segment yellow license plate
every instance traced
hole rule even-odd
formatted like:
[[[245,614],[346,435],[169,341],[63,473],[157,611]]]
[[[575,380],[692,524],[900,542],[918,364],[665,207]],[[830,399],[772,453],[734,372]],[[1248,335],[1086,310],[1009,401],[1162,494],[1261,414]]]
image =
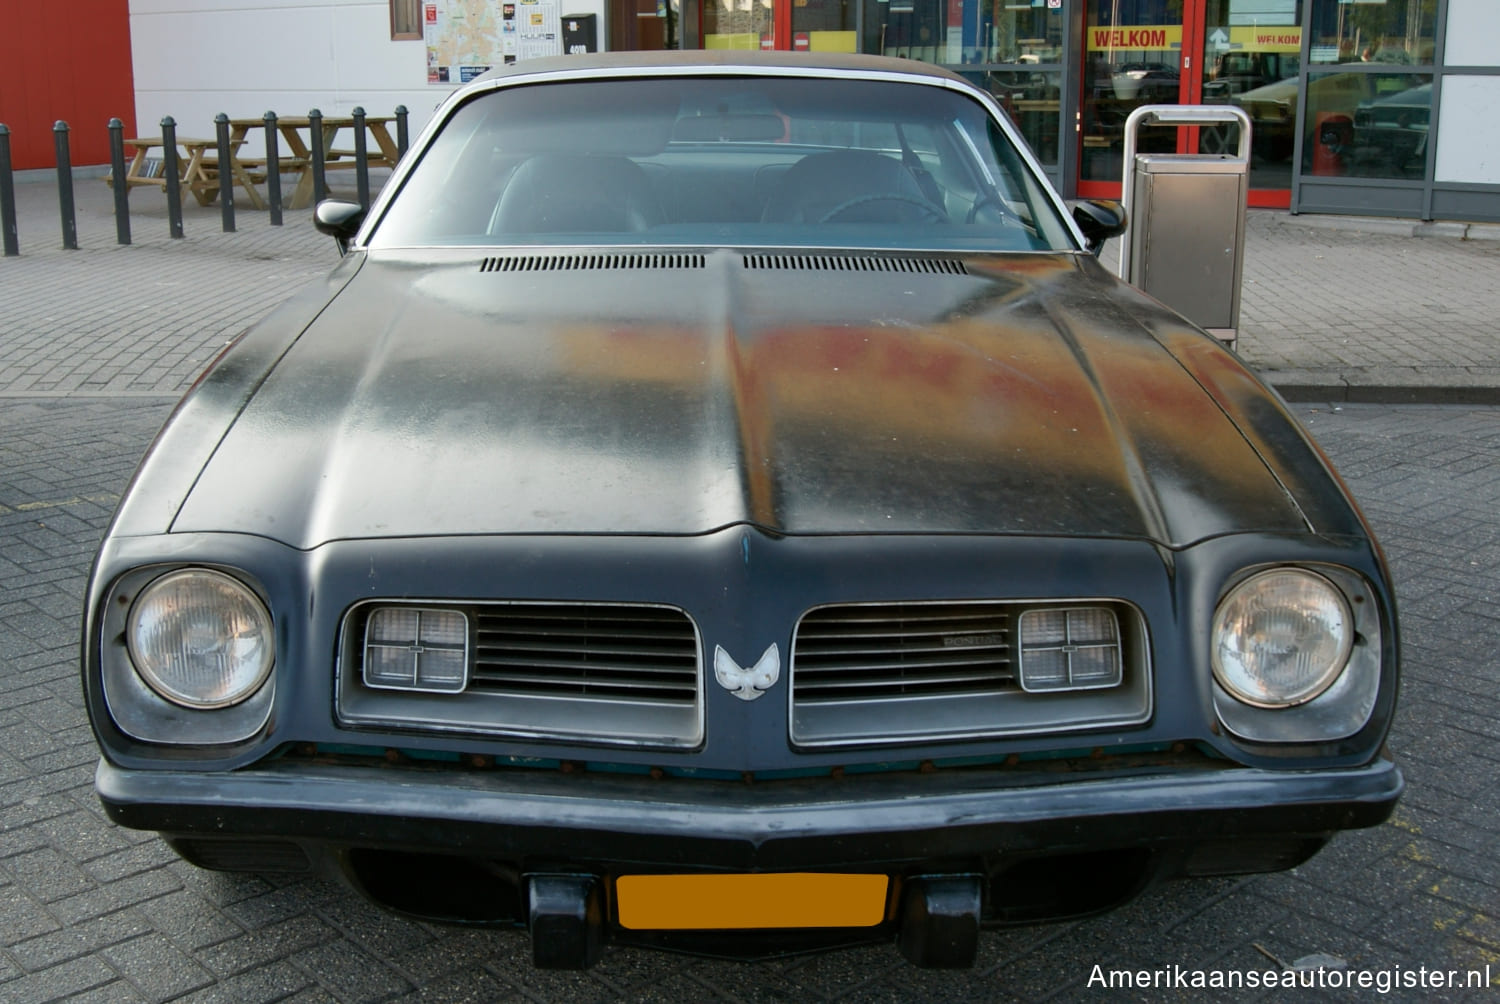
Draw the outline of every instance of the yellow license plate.
[[[693,930],[857,927],[878,926],[884,919],[889,880],[886,875],[803,873],[766,874],[695,874],[622,876],[616,879],[616,900],[620,925],[630,930]]]

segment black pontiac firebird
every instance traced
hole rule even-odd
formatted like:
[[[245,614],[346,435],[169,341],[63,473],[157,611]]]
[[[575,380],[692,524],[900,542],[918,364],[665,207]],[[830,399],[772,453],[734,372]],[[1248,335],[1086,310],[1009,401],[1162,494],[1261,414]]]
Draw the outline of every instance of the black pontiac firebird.
[[[1396,608],[1380,548],[1326,460],[1279,400],[1212,338],[1106,273],[1088,250],[1124,227],[1109,204],[1062,205],[994,102],[953,74],[905,61],[694,53],[539,60],[481,78],[447,100],[372,207],[324,202],[316,221],[348,253],[330,274],[248,331],[201,376],[148,451],[101,548],[88,591],[82,659],[87,704],[102,752],[96,787],[114,821],[160,832],[181,855],[209,869],[333,871],[382,904],[421,918],[530,927],[538,966],[585,967],[609,941],[747,957],[890,938],[919,965],[969,965],[980,930],[1109,909],[1158,879],[1271,871],[1303,862],[1339,829],[1379,824],[1400,796],[1402,776],[1383,746],[1398,691]]]

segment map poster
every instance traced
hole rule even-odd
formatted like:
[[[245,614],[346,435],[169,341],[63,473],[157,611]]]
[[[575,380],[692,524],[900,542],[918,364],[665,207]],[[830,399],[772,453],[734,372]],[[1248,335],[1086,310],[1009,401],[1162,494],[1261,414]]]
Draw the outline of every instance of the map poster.
[[[521,59],[562,54],[557,0],[427,0],[422,4],[429,84],[451,85],[467,82],[495,66]]]

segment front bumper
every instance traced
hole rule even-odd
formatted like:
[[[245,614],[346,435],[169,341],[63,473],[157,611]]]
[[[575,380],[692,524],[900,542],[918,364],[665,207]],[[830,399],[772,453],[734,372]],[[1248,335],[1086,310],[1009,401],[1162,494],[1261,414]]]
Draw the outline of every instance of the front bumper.
[[[1381,823],[1389,815],[1404,785],[1400,769],[1384,756],[1368,766],[1350,769],[1280,771],[1239,767],[1150,770],[1073,779],[1031,774],[1016,778],[1000,768],[747,783],[508,770],[479,773],[280,763],[222,773],[122,769],[101,760],[96,787],[112,819],[125,826],[174,834],[262,837],[602,867],[643,867],[742,871],[847,868],[902,868],[945,860],[1001,854],[1111,849],[1171,840],[1329,833]]]
[[[1361,768],[1277,771],[1212,763],[1108,770],[1079,775],[1046,767],[993,767],[743,782],[514,768],[463,770],[288,761],[227,772],[124,769],[101,760],[95,785],[111,819],[128,827],[160,831],[186,859],[207,867],[252,871],[322,867],[388,908],[432,921],[530,927],[535,964],[558,968],[587,967],[607,941],[736,958],[765,957],[895,938],[906,958],[923,966],[972,965],[980,928],[1081,916],[1118,906],[1161,878],[1270,871],[1300,865],[1337,830],[1375,825],[1389,817],[1405,783],[1398,767],[1384,756]],[[788,930],[638,931],[622,927],[614,882],[619,876],[682,873],[874,873],[889,876],[884,920],[874,927]]]
[[[1214,765],[1133,768],[1079,776],[1053,770],[999,767],[760,782],[712,781],[507,768],[478,771],[287,762],[221,773],[123,769],[101,760],[95,783],[111,819],[129,827],[159,831],[188,859],[208,867],[253,871],[322,866],[386,907],[430,920],[531,926],[538,965],[586,966],[604,940],[748,958],[898,937],[906,957],[927,965],[965,965],[980,927],[1054,920],[1112,909],[1160,878],[1272,871],[1301,864],[1337,830],[1375,825],[1387,819],[1404,786],[1398,766],[1385,757],[1360,768],[1282,771]],[[612,882],[619,876],[680,872],[876,872],[890,877],[885,922],[872,929],[680,932],[628,931],[619,924]]]

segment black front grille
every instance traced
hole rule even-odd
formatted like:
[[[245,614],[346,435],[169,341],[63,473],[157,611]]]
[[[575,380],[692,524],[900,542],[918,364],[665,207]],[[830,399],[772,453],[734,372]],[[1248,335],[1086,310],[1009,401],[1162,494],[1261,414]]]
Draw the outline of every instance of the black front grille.
[[[792,740],[803,747],[894,743],[1048,733],[1142,723],[1149,719],[1151,706],[1149,663],[1144,627],[1135,609],[1116,600],[1061,600],[862,603],[824,606],[808,611],[797,625],[791,658]],[[1102,606],[1112,610],[1122,634],[1123,680],[1113,686],[1030,693],[1020,686],[1020,632],[1027,612]]]
[[[693,624],[682,611],[658,607],[543,604],[521,604],[477,610],[476,644],[470,680],[470,689],[515,694],[566,696],[572,695],[693,704],[697,696],[698,644]]]
[[[799,702],[869,700],[908,695],[949,695],[1006,691],[1017,687],[1011,660],[1011,617],[1006,607],[993,604],[856,605],[819,608],[808,613],[798,627],[794,650],[794,699]]]
[[[702,665],[697,627],[682,609],[639,603],[436,601],[429,604],[381,600],[361,604],[346,618],[337,703],[338,720],[344,725],[424,733],[464,733],[477,736],[559,739],[595,744],[691,747],[701,742],[703,731]],[[363,663],[366,625],[375,609],[424,608],[430,606],[463,613],[469,622],[468,672],[463,689],[371,686],[365,682]]]

